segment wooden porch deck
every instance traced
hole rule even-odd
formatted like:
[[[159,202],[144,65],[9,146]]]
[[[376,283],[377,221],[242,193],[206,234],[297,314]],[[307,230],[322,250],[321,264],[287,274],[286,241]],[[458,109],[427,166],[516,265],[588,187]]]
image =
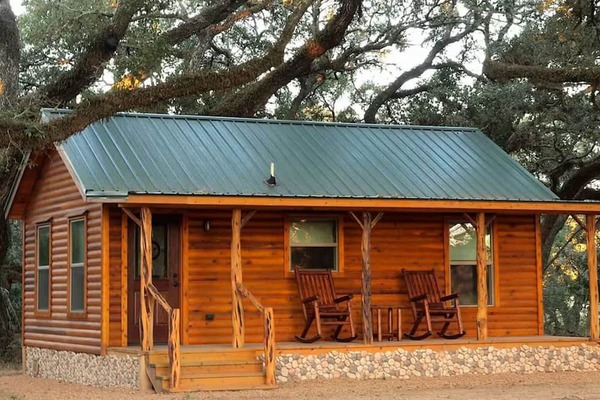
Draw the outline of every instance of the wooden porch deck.
[[[550,336],[538,336],[491,337],[484,341],[479,341],[474,338],[461,338],[453,340],[438,338],[431,338],[419,341],[404,339],[400,341],[388,341],[376,342],[372,345],[365,345],[360,339],[350,343],[345,343],[329,341],[323,341],[307,344],[296,342],[277,342],[276,347],[277,355],[291,353],[304,355],[313,354],[323,354],[331,351],[344,352],[362,351],[375,352],[384,352],[399,348],[409,351],[423,349],[429,349],[437,351],[450,350],[465,347],[469,348],[486,347],[504,348],[517,347],[524,345],[533,346],[544,346],[565,347],[583,344],[597,345],[597,342],[584,337]],[[257,355],[263,353],[263,343],[248,343],[241,349],[235,349],[230,345],[222,344],[188,345],[181,346],[182,353],[188,352],[197,353],[207,353],[217,351],[226,352],[243,350],[247,351],[251,350],[256,351]],[[107,351],[109,355],[144,355],[139,346],[129,346],[127,347],[110,347]],[[150,354],[166,353],[168,346],[157,344]]]
[[[237,350],[228,344],[191,345],[181,346],[181,371],[180,386],[174,388],[171,382],[168,350],[166,345],[157,345],[150,352],[143,352],[139,346],[119,347],[108,348],[107,355],[127,355],[140,357],[141,361],[140,375],[142,387],[149,387],[143,383],[148,377],[148,383],[158,392],[169,392],[219,390],[262,389],[275,387],[265,380],[265,367],[260,358],[264,353],[264,345],[260,343],[249,343]],[[276,344],[275,356],[286,354],[311,355],[325,354],[332,351],[347,352],[365,351],[371,353],[391,351],[398,349],[410,351],[422,349],[441,351],[451,350],[463,347],[472,348],[485,347],[506,348],[526,346],[535,347],[543,346],[564,347],[585,344],[595,345],[599,343],[588,338],[547,336],[517,336],[513,337],[493,337],[481,342],[473,338],[461,338],[453,340],[438,338],[430,338],[419,341],[409,340],[376,342],[372,345],[367,345],[358,340],[352,343],[346,343],[323,341],[308,344],[296,342],[282,342]]]

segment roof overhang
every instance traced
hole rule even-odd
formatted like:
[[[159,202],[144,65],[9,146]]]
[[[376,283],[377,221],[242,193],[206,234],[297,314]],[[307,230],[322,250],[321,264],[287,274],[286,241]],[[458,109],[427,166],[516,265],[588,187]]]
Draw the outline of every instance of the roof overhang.
[[[474,200],[438,200],[416,199],[344,198],[288,197],[228,196],[218,196],[150,195],[132,194],[125,198],[113,198],[109,200],[125,207],[149,206],[156,207],[221,207],[225,208],[238,207],[251,208],[312,209],[365,210],[431,212],[475,212],[512,213],[567,214],[600,214],[600,202],[564,201],[541,202],[537,201],[496,201]],[[110,199],[90,199],[90,201],[97,201],[106,202]]]

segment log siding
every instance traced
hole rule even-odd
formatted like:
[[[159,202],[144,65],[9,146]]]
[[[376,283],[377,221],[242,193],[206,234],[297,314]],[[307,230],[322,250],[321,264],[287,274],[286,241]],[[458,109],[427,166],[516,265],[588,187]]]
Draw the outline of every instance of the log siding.
[[[189,294],[183,298],[188,310],[187,323],[183,328],[189,344],[228,343],[231,339],[230,245],[231,238],[230,211],[189,211],[188,270],[184,284]],[[397,214],[387,213],[373,230],[371,255],[373,303],[396,303],[407,306],[406,289],[400,277],[400,269],[436,269],[439,277],[447,277],[448,271],[444,255],[445,214]],[[494,222],[497,235],[495,253],[497,270],[498,305],[490,306],[488,312],[489,337],[538,335],[538,310],[535,235],[535,217],[500,215]],[[278,341],[293,341],[293,336],[301,330],[303,321],[294,279],[286,277],[284,232],[286,213],[264,211],[256,214],[242,231],[241,242],[244,283],[256,296],[261,303],[274,308]],[[362,230],[345,214],[339,214],[345,218],[344,239],[344,273],[335,276],[336,290],[340,293],[354,293],[355,320],[360,322],[361,252]],[[245,322],[247,342],[260,342],[262,338],[262,326],[260,317],[249,312]],[[476,307],[463,307],[463,314],[468,336],[476,336]],[[412,322],[408,313],[404,313],[403,330],[408,329]],[[211,222],[211,231],[205,232],[201,224],[208,218]]]
[[[56,151],[51,151],[47,155],[40,170],[40,174],[30,195],[24,214],[24,286],[23,319],[23,345],[61,350],[77,351],[97,354],[101,352],[100,340],[101,322],[101,206],[97,204],[88,204],[82,198],[65,165]],[[86,246],[86,276],[85,315],[71,318],[68,311],[68,231],[69,219],[75,212],[87,214]],[[44,221],[51,221],[51,260],[50,309],[47,314],[39,314],[35,313],[36,235],[36,225]]]

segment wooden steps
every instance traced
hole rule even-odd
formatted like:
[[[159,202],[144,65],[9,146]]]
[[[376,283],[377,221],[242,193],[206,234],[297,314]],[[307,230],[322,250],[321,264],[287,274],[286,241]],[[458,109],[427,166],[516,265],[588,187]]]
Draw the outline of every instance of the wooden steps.
[[[223,390],[245,390],[268,389],[275,387],[266,383],[264,367],[262,361],[258,359],[256,350],[240,349],[197,350],[189,349],[181,351],[181,375],[179,388],[172,388],[168,358],[166,351],[155,351],[147,355],[147,373],[156,392],[162,393],[169,392],[214,391]]]

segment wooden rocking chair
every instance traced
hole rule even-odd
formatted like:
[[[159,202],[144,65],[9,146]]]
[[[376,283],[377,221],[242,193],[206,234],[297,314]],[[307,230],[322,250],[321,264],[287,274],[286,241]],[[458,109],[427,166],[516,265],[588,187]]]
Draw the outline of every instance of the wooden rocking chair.
[[[331,337],[335,340],[341,342],[349,342],[357,338],[353,324],[350,300],[353,298],[352,293],[338,298],[335,292],[331,271],[326,271],[304,270],[296,267],[295,272],[302,307],[305,320],[305,326],[301,334],[294,337],[299,341],[305,343],[312,343],[322,338],[322,326],[337,326]],[[316,321],[317,331],[317,335],[307,338],[306,336],[314,320]],[[340,338],[339,335],[342,329],[346,325],[350,326],[351,336],[344,338]]]
[[[403,269],[402,273],[407,287],[409,300],[411,304],[415,322],[410,332],[405,334],[405,337],[415,340],[421,340],[429,337],[432,333],[432,322],[443,322],[442,328],[438,333],[439,336],[448,339],[455,339],[461,337],[467,333],[464,330],[460,312],[458,294],[456,293],[445,295],[440,291],[434,270],[422,271],[410,271]],[[426,319],[427,331],[421,335],[415,335],[423,319]],[[458,327],[458,333],[454,334],[447,334],[446,331],[452,322],[456,322]]]

